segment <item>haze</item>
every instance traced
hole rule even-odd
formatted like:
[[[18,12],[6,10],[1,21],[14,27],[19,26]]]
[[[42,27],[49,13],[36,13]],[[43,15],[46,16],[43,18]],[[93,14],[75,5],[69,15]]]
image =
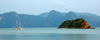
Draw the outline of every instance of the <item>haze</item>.
[[[52,10],[56,10],[62,12],[74,11],[75,12],[85,12],[92,13],[98,15],[100,15],[100,10],[99,12],[100,8],[99,9],[100,5],[100,0],[0,0],[0,14],[7,12],[14,11],[18,13],[19,14],[27,14],[34,15],[38,15],[44,12],[48,12]]]

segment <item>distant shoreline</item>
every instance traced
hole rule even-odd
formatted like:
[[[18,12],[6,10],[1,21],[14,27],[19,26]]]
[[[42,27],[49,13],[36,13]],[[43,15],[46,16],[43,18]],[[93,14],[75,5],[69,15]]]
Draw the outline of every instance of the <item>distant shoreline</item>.
[[[57,28],[60,29],[97,29],[93,27],[94,28]]]

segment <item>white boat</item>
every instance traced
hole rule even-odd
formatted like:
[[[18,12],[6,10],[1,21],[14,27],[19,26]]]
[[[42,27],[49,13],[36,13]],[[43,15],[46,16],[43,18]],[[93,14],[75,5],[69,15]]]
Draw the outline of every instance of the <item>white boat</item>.
[[[23,28],[21,28],[21,22],[19,23],[20,27],[18,27],[18,21],[16,21],[17,25],[17,28],[14,28],[14,30],[23,30]]]

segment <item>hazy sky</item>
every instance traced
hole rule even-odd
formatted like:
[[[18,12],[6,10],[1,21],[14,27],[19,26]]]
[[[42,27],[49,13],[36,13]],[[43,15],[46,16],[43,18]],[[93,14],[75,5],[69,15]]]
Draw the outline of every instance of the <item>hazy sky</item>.
[[[52,10],[56,10],[62,12],[74,11],[75,12],[87,12],[92,13],[98,15],[100,15],[100,0],[0,0],[0,14],[1,14],[5,12],[15,11],[19,14],[22,14],[20,13],[25,14],[31,14],[36,15],[40,14],[44,12],[48,12]]]

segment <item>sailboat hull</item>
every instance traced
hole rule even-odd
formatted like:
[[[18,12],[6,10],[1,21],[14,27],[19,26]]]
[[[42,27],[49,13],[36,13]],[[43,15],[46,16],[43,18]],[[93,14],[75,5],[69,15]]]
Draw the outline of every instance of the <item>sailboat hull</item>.
[[[14,30],[23,30],[23,28],[14,28]]]

